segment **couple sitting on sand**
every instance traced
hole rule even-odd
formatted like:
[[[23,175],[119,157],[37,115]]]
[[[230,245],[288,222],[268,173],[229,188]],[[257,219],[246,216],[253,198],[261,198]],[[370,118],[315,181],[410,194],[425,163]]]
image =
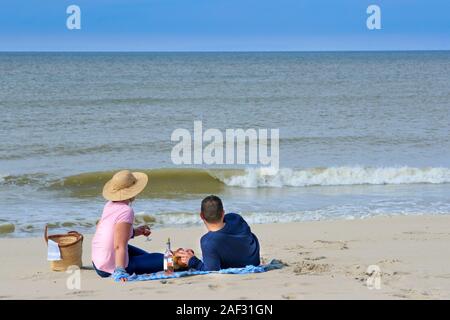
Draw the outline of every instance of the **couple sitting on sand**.
[[[106,277],[113,276],[124,281],[131,274],[144,274],[162,271],[164,255],[160,253],[150,253],[128,244],[129,240],[140,235],[148,236],[151,232],[147,226],[133,228],[134,212],[130,205],[147,184],[148,178],[145,173],[124,170],[117,173],[104,186],[103,195],[108,201],[105,206],[92,241],[92,260],[94,268],[100,277]],[[211,195],[202,200],[200,217],[209,231],[201,239],[201,245],[203,261],[197,258],[191,249],[181,250],[177,252],[182,263],[193,269],[205,271],[211,271],[234,267],[256,266],[260,264],[259,245],[258,239],[251,231],[250,227],[240,215],[233,213],[224,214],[222,200],[216,196]]]

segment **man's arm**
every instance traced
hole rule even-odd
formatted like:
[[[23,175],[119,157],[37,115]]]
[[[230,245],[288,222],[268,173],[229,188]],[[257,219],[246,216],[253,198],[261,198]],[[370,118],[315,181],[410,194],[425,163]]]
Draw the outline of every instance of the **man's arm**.
[[[217,271],[221,269],[220,257],[219,256],[214,248],[214,245],[205,241],[201,241],[201,246],[203,258],[203,263],[201,260],[194,256],[191,257],[188,262],[188,267],[191,268],[202,271]]]

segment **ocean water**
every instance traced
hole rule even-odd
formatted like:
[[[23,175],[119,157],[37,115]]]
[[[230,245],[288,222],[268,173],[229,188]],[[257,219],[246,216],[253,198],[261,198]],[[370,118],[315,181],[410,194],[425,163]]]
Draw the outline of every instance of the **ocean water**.
[[[435,214],[450,214],[450,52],[400,52],[268,53],[0,53],[0,237],[36,236],[41,234],[47,222],[56,231],[73,229],[91,233],[105,203],[101,195],[102,186],[116,170],[128,168],[146,171],[150,177],[150,185],[133,205],[140,222],[152,221],[155,227],[197,224],[200,201],[206,195],[213,193],[222,197],[227,211],[241,212],[251,223],[282,222],[327,219],[355,219],[378,215]],[[181,127],[192,131],[195,120],[202,120],[204,128],[226,129],[231,128],[278,128],[280,132],[280,171],[275,173],[253,166],[177,166],[172,163],[170,155],[175,142],[170,141],[172,131]]]

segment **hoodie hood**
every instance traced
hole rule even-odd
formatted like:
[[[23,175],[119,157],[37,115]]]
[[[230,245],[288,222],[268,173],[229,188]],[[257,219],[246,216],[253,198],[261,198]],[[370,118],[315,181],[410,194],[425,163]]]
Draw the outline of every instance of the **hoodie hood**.
[[[224,220],[225,224],[224,228],[220,230],[221,232],[232,235],[248,235],[250,232],[250,228],[248,224],[246,222],[240,215],[233,213],[229,213],[224,216]]]

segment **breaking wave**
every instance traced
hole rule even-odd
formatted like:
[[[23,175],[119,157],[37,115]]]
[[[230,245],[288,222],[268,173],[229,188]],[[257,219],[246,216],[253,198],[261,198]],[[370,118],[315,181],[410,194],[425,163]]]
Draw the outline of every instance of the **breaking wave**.
[[[333,167],[298,169],[284,168],[277,170],[266,168],[240,169],[201,169],[183,168],[177,169],[173,168],[163,169],[139,170],[146,172],[149,177],[149,185],[139,197],[154,198],[179,197],[185,194],[219,193],[230,187],[245,188],[271,188],[294,187],[368,185],[429,184],[441,184],[450,183],[450,169],[434,167],[426,168],[400,167],[364,167],[360,166],[344,167]],[[55,179],[40,173],[11,176],[3,176],[0,180],[0,185],[13,185],[17,186],[34,185],[45,189],[68,192],[75,197],[91,197],[100,196],[103,185],[111,178],[115,171],[105,171],[103,172],[92,172]]]
[[[383,167],[379,168],[367,167],[330,167],[326,168],[316,168],[296,170],[287,168],[276,171],[261,168],[257,169],[247,169],[243,175],[233,176],[224,180],[224,183],[229,186],[236,186],[248,188],[269,187],[296,187],[319,186],[360,185],[408,184],[419,184],[423,183],[432,184],[437,184],[450,183],[450,169],[446,168],[423,168],[401,167]]]

